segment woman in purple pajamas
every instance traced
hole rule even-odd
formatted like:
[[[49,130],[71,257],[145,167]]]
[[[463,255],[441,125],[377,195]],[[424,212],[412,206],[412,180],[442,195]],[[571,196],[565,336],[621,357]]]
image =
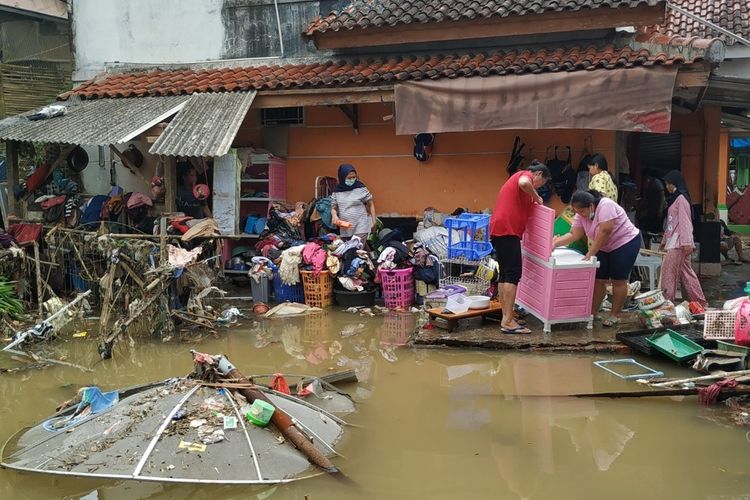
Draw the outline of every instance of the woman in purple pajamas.
[[[679,171],[673,170],[664,177],[665,187],[669,194],[667,198],[668,207],[664,234],[660,249],[665,250],[667,254],[661,269],[661,283],[665,298],[674,302],[678,286],[683,283],[689,301],[696,301],[705,307],[707,303],[698,278],[692,268],[691,258],[694,248],[691,199],[683,177]]]

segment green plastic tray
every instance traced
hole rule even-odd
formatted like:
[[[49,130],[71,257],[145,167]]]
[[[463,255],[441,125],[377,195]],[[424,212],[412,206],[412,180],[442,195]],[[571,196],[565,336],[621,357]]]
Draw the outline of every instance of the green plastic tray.
[[[652,335],[646,339],[649,344],[673,360],[680,362],[688,360],[698,355],[703,349],[703,347],[684,336],[672,330],[666,330],[665,332]]]

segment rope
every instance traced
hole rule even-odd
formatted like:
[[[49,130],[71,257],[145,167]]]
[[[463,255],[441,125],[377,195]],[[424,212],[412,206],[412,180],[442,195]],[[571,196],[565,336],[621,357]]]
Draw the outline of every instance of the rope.
[[[705,388],[698,388],[699,400],[702,405],[709,406],[715,404],[723,388],[733,388],[737,386],[737,379],[723,379]]]

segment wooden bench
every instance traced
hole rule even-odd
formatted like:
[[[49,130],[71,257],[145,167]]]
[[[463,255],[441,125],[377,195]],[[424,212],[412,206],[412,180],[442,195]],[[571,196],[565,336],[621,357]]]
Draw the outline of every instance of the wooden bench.
[[[502,310],[502,305],[500,301],[491,301],[489,307],[484,309],[470,309],[465,312],[456,314],[445,311],[444,307],[435,308],[427,310],[430,320],[437,318],[447,321],[447,330],[449,333],[454,331],[458,324],[459,320],[481,316],[483,323],[486,315],[496,313],[500,313]]]

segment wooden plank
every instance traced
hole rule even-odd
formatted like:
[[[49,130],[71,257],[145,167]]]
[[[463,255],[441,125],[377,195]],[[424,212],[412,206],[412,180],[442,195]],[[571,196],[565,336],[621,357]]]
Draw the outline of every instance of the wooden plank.
[[[703,87],[708,86],[711,69],[702,64],[698,64],[695,66],[692,65],[680,67],[676,77],[675,88]]]
[[[500,301],[492,301],[487,309],[471,309],[465,312],[456,314],[452,313],[444,313],[445,308],[443,307],[428,309],[427,312],[431,317],[436,317],[447,320],[458,320],[480,316],[481,316],[502,311],[502,305]]]
[[[642,5],[635,8],[626,7],[617,9],[608,8],[586,9],[579,11],[551,12],[504,17],[495,17],[454,22],[447,21],[409,24],[407,28],[403,25],[378,27],[356,28],[352,30],[330,31],[313,35],[313,41],[318,49],[347,48],[428,42],[504,37],[562,32],[578,33],[584,30],[607,29],[622,26],[642,26],[662,24],[665,14],[664,4],[660,3],[655,6]]]
[[[393,90],[389,89],[367,92],[355,92],[349,89],[343,90],[339,88],[337,92],[330,92],[322,93],[315,90],[308,90],[303,94],[278,94],[272,93],[255,96],[256,97],[251,107],[254,109],[292,107],[317,106],[370,103],[393,102],[394,98]]]

